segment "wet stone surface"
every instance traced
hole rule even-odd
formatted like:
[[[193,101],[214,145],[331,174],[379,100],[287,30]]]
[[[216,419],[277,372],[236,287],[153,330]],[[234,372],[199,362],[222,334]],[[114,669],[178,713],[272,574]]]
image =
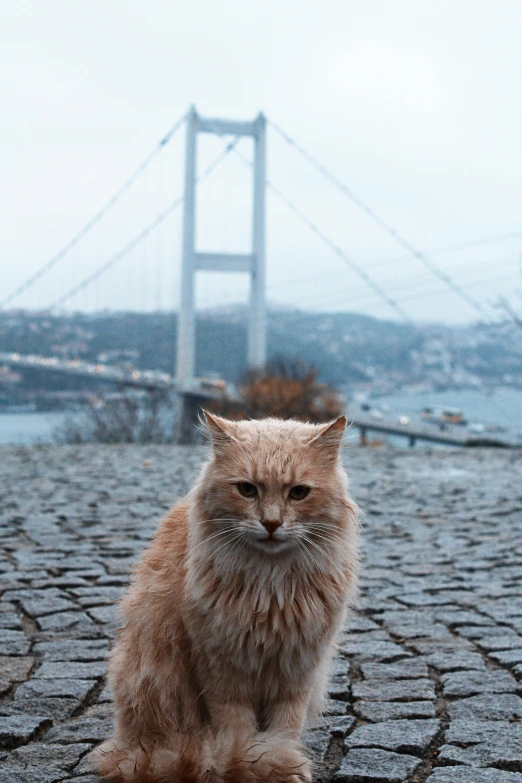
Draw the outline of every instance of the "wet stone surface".
[[[317,763],[317,779],[346,783],[522,783],[522,455],[513,451],[345,450],[355,498],[366,514],[363,524],[363,568],[360,604],[349,620],[332,673],[327,714],[310,728],[305,739]],[[205,452],[199,447],[82,447],[0,448],[0,783],[98,783],[86,756],[110,731],[112,716],[111,696],[104,683],[106,656],[119,621],[115,604],[127,584],[129,571],[166,510],[188,490]]]

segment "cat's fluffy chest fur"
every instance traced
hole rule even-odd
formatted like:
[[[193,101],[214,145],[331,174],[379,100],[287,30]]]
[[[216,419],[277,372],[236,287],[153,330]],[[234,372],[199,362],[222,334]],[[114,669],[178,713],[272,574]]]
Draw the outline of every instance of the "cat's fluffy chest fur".
[[[138,566],[122,606],[125,622],[111,657],[110,680],[115,696],[117,723],[114,737],[98,753],[98,766],[105,778],[136,783],[172,781],[179,783],[260,783],[296,783],[310,780],[310,766],[298,743],[306,719],[317,713],[324,693],[331,656],[356,584],[358,531],[355,508],[347,493],[347,481],[338,455],[345,419],[321,426],[290,421],[230,422],[209,416],[214,452],[190,494],[168,514]]]
[[[205,655],[211,654],[242,666],[243,670],[255,675],[271,667],[280,681],[287,677],[298,678],[302,671],[315,666],[325,648],[325,632],[335,616],[343,612],[347,585],[346,577],[340,568],[337,574],[315,574],[304,577],[299,572],[299,563],[293,563],[274,575],[273,569],[258,567],[254,573],[213,573],[212,565],[202,564],[187,575],[187,592],[191,597],[185,617],[186,626],[196,635],[198,628],[205,627],[208,632],[199,649]]]

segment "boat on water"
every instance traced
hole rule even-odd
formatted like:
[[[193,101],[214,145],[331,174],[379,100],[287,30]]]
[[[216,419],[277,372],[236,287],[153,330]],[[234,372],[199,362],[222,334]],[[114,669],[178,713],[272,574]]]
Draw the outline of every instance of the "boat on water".
[[[422,411],[422,419],[440,425],[466,425],[467,421],[462,411],[456,408],[444,407],[434,406],[436,407],[425,407]]]

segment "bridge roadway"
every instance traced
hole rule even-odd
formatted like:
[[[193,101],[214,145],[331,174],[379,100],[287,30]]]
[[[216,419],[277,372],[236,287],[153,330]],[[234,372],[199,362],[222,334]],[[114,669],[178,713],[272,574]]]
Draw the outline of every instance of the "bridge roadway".
[[[432,428],[407,425],[403,426],[384,420],[376,421],[370,418],[357,416],[353,418],[350,416],[351,427],[358,429],[363,443],[369,432],[374,432],[392,435],[399,435],[407,438],[411,446],[415,446],[415,441],[420,440],[454,446],[492,445],[509,447],[511,444],[504,440],[480,437],[480,439],[473,438],[466,432],[454,432],[436,431]]]
[[[514,437],[507,433],[503,433],[493,436],[489,434],[475,436],[470,433],[466,426],[458,425],[446,430],[436,429],[434,424],[425,424],[420,421],[402,425],[391,417],[384,417],[376,419],[364,414],[357,410],[348,408],[348,417],[352,429],[359,429],[361,443],[366,444],[368,433],[372,432],[404,437],[408,439],[410,446],[414,446],[417,440],[454,446],[467,447],[484,446],[510,448],[520,445],[516,443]]]
[[[33,369],[58,372],[83,377],[88,377],[135,387],[168,389],[175,386],[174,378],[169,374],[161,371],[151,370],[139,370],[135,368],[129,368],[101,363],[88,362],[77,359],[62,359],[58,357],[45,357],[37,355],[26,355],[10,352],[12,353],[0,353],[0,364],[27,369]]]
[[[151,389],[177,389],[175,378],[168,373],[156,370],[140,370],[135,368],[88,362],[77,359],[62,359],[58,357],[45,357],[37,355],[26,355],[10,352],[12,353],[0,353],[0,365],[57,372],[92,378],[138,388]],[[391,417],[375,419],[356,409],[348,409],[348,417],[352,428],[359,430],[362,444],[366,442],[368,433],[372,432],[405,437],[412,447],[418,440],[460,447],[477,446],[493,446],[509,448],[518,445],[508,433],[493,437],[487,435],[475,437],[470,434],[466,427],[453,428],[449,430],[437,430],[433,425],[419,422],[403,425]],[[219,399],[226,391],[226,387],[212,386],[212,382],[204,379],[195,379],[192,386],[177,390],[187,399],[190,409],[187,413],[187,427],[197,418],[197,408],[208,399]],[[181,442],[191,442],[190,434],[186,432]]]

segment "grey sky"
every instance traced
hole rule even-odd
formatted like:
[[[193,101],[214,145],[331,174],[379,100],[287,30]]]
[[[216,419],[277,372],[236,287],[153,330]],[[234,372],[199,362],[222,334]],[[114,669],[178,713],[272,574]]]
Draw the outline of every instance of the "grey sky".
[[[252,118],[260,109],[292,135],[409,240],[427,253],[492,236],[519,233],[518,237],[454,252],[433,252],[432,259],[485,304],[522,286],[518,257],[522,249],[522,5],[519,0],[324,0],[320,4],[302,0],[140,1],[4,0],[0,8],[1,108],[0,122],[1,172],[0,295],[5,295],[54,254],[114,192],[192,101],[204,115]],[[475,318],[475,313],[440,284],[363,214],[330,186],[271,131],[269,137],[269,178],[312,219],[416,319],[461,322]],[[268,294],[271,301],[317,309],[347,310],[394,317],[393,312],[278,202],[268,194]],[[182,191],[183,134],[179,134],[151,168],[150,175],[108,220],[43,283],[13,304],[38,308],[50,303],[109,257]],[[177,306],[180,257],[180,210],[146,244],[68,304],[68,308],[170,308]],[[232,154],[202,187],[198,240],[201,248],[246,250],[249,236],[249,171]],[[238,277],[204,276],[197,287],[201,307],[241,300],[246,286]],[[201,169],[223,147],[223,140],[205,139],[201,146]]]

